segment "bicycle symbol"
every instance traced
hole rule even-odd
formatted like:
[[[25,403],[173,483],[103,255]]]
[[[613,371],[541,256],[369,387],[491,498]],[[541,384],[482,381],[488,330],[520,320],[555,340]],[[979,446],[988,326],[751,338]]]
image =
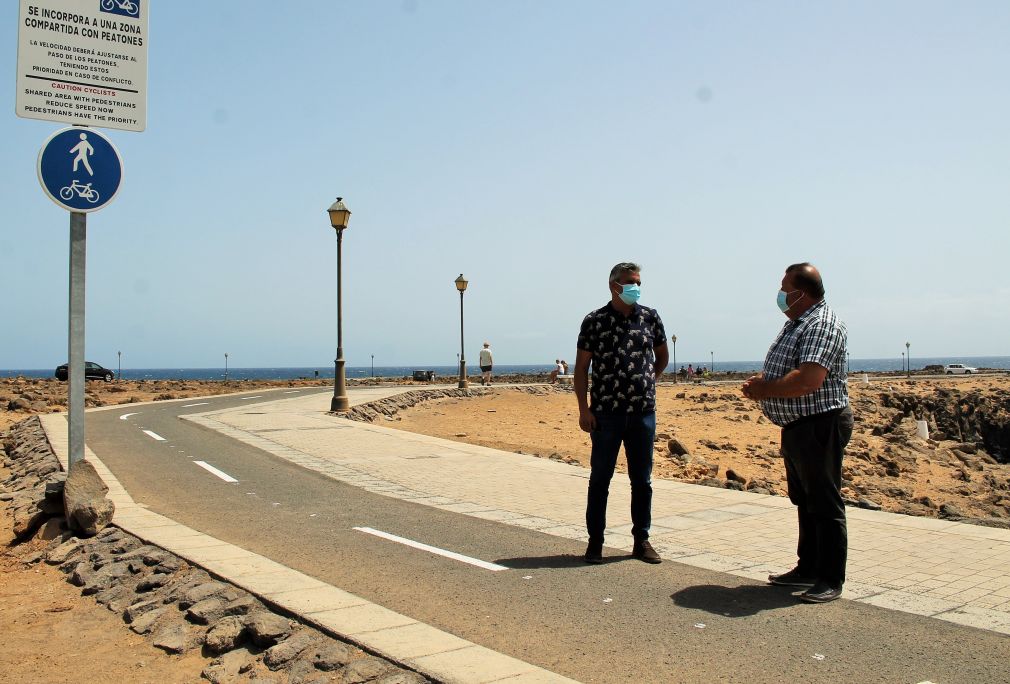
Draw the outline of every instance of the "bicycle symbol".
[[[92,183],[81,184],[74,178],[71,185],[61,188],[59,193],[61,198],[66,201],[71,199],[75,193],[79,196],[92,203],[97,203],[99,200],[99,193],[91,187]]]
[[[139,5],[131,0],[102,0],[102,8],[107,11],[111,11],[115,6],[131,15],[137,16],[139,9]]]

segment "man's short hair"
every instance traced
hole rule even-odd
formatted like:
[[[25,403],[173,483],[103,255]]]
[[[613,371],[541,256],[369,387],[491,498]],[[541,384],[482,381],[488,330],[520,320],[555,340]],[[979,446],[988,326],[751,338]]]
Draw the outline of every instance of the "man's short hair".
[[[638,264],[631,262],[622,262],[615,265],[611,270],[609,278],[610,282],[616,282],[622,275],[635,274],[640,273],[641,268]]]
[[[823,297],[825,292],[822,280],[816,269],[808,262],[790,265],[786,270],[786,274],[793,274],[793,283],[795,287],[809,296],[814,299],[819,299]]]

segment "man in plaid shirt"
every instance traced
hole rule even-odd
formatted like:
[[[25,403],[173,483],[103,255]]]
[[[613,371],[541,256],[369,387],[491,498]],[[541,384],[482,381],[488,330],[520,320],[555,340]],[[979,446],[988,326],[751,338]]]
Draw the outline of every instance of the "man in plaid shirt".
[[[781,428],[781,451],[785,462],[789,497],[798,510],[799,525],[798,562],[794,569],[782,574],[769,576],[770,584],[805,588],[799,599],[811,603],[823,603],[840,598],[845,577],[847,538],[845,509],[841,494],[841,468],[844,451],[852,432],[853,418],[849,404],[846,380],[847,329],[824,301],[824,287],[819,271],[807,262],[787,267],[778,296],[778,306],[789,319],[769,349],[760,375],[748,379],[743,386],[743,396],[760,401],[765,416]]]

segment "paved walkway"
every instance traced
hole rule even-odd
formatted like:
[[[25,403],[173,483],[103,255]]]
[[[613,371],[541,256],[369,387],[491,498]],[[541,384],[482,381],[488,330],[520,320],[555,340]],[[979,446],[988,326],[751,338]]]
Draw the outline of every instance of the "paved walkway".
[[[338,480],[388,496],[577,540],[585,540],[584,510],[588,471],[578,466],[360,423],[327,415],[329,396],[319,394],[257,405],[255,415],[243,407],[189,417],[193,421]],[[1010,635],[1010,530],[850,508],[848,580],[844,598]],[[652,543],[666,559],[764,582],[768,574],[790,568],[795,563],[796,513],[788,499],[661,480],[654,481]],[[631,552],[630,489],[626,478],[617,476],[612,483],[608,516],[607,546]],[[351,393],[354,405],[403,390],[379,388]]]

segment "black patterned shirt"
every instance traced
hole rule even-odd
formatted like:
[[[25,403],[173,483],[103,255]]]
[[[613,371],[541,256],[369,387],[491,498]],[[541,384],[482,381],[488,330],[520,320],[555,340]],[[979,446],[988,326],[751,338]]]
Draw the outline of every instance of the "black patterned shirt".
[[[798,319],[787,321],[769,349],[763,365],[763,377],[767,380],[779,379],[806,362],[816,363],[829,371],[820,388],[809,394],[794,398],[769,398],[761,401],[762,411],[775,425],[784,426],[802,417],[822,413],[849,405],[846,379],[847,331],[844,324],[822,300],[803,313]]]
[[[578,349],[592,353],[592,383],[590,393],[592,412],[609,414],[650,413],[655,412],[655,348],[664,345],[667,341],[663,324],[656,310],[635,304],[627,318],[609,303],[605,306],[590,313],[584,318],[578,339]]]

